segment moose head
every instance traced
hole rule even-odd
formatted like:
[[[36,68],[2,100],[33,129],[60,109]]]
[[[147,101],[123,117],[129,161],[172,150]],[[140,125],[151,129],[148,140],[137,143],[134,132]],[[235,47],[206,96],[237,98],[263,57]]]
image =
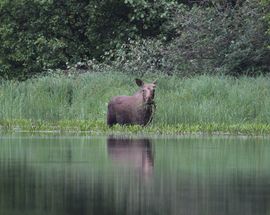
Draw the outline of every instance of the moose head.
[[[152,104],[154,101],[155,94],[156,82],[157,82],[156,80],[152,83],[146,83],[146,84],[140,79],[135,79],[136,83],[140,88],[139,94],[142,94],[143,100],[146,104]]]

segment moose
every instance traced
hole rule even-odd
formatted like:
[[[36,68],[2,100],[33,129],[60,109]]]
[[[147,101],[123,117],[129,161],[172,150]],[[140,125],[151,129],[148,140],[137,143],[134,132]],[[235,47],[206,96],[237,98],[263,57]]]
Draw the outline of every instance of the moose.
[[[152,121],[153,117],[156,107],[154,100],[155,95],[155,91],[157,80],[152,83],[145,83],[140,79],[135,79],[136,84],[141,88],[132,96],[116,96],[111,99],[108,105],[107,119],[107,123],[110,127],[116,124],[125,125],[135,125],[135,124],[143,126],[147,125]]]

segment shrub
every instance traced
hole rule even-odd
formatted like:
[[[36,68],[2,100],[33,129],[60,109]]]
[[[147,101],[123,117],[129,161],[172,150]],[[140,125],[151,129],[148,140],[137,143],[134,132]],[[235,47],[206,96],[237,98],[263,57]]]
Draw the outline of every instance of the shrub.
[[[166,10],[172,3],[165,0],[161,0],[150,2],[142,1],[112,0],[94,0],[90,1],[74,0],[44,0],[40,1],[34,0],[19,0],[13,1],[0,1],[0,76],[8,78],[17,77],[23,79],[48,69],[60,68],[65,69],[67,62],[72,64],[94,58],[100,59],[104,52],[117,48],[127,41],[128,38],[149,37],[155,36],[159,34],[160,28],[166,17]]]
[[[270,34],[270,0],[262,0],[262,4],[264,8],[264,9],[266,12],[265,16],[263,16],[263,17],[268,24],[268,27],[267,32],[269,36]],[[270,47],[270,42],[269,44],[269,49]]]
[[[269,72],[270,68],[270,50],[266,47],[269,42],[269,36],[265,34],[267,28],[266,24],[263,20],[264,10],[255,0],[243,2],[241,5],[227,8],[222,10],[217,7],[209,7],[193,6],[192,8],[184,7],[178,7],[169,21],[163,27],[164,39],[137,42],[133,42],[114,53],[117,59],[115,65],[127,71],[142,73],[158,71],[168,74],[177,74],[187,76],[198,74],[219,74],[219,73],[237,76],[244,74],[255,75],[262,73]]]
[[[269,35],[264,34],[268,29],[265,21],[269,18],[268,5],[268,0],[264,0],[265,4],[258,4],[257,0],[243,1],[221,0],[217,1],[207,0],[190,1],[186,0],[157,0],[153,1],[137,0],[94,0],[90,1],[74,0],[24,0],[0,1],[0,77],[24,79],[45,71],[58,68],[67,69],[67,64],[73,64],[95,58],[99,61],[107,60],[114,61],[113,65],[128,72],[136,73],[155,72],[159,71],[168,74],[177,74],[187,76],[208,73],[212,74],[221,73],[235,75],[246,73],[252,75],[256,74],[258,70],[265,72],[269,71]]]

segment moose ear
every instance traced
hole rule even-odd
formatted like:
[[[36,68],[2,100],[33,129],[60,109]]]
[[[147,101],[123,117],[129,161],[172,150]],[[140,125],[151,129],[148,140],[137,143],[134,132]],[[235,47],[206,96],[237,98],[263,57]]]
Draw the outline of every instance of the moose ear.
[[[144,83],[141,79],[137,79],[137,77],[135,80],[137,85],[140,87],[143,85],[144,85]]]

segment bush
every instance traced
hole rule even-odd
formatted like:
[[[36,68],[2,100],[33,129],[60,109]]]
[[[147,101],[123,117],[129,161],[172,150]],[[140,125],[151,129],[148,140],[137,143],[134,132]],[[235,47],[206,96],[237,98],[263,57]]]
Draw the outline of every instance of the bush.
[[[225,74],[237,76],[244,74],[251,75],[256,75],[260,73],[265,73],[270,71],[270,50],[266,47],[269,42],[269,36],[265,34],[267,28],[266,24],[263,20],[263,16],[265,12],[262,7],[254,0],[245,2],[240,6],[230,7],[222,10],[217,7],[209,7],[193,6],[191,9],[187,7],[178,7],[174,14],[168,22],[163,25],[164,38],[157,40],[150,40],[138,42],[132,42],[128,46],[124,46],[122,50],[118,50],[115,54],[117,60],[115,64],[118,68],[123,68],[126,72],[130,70],[134,73],[142,73],[159,71],[168,74],[178,74],[184,76],[188,76],[196,74]]]
[[[94,0],[90,1],[74,0],[44,0],[40,1],[34,0],[30,0],[0,1],[0,76],[8,78],[14,77],[24,79],[37,73],[40,73],[47,69],[61,68],[65,70],[67,62],[73,64],[80,61],[84,61],[94,58],[99,59],[105,52],[117,48],[127,41],[128,38],[149,37],[155,36],[159,34],[160,28],[166,17],[166,9],[173,3],[169,3],[165,0],[160,0],[152,2],[119,0]]]
[[[188,0],[153,0],[149,1],[141,0],[93,0],[89,1],[77,0],[22,0],[6,1],[0,0],[0,77],[24,79],[51,69],[68,69],[67,65],[91,59],[116,61],[113,65],[128,72],[140,73],[160,71],[167,74],[191,75],[208,73],[212,74],[221,73],[235,75],[246,73],[254,75],[255,71],[269,72],[269,36],[265,35],[267,28],[265,21],[267,17],[267,0],[264,0],[266,6],[260,5],[256,0],[244,1],[221,0],[217,1],[206,0],[197,0],[195,5]]]
[[[268,27],[267,32],[269,36],[270,34],[270,0],[262,0],[262,4],[264,8],[264,9],[266,12],[265,16],[263,17],[268,24]],[[269,49],[270,47],[270,42],[269,44]]]

